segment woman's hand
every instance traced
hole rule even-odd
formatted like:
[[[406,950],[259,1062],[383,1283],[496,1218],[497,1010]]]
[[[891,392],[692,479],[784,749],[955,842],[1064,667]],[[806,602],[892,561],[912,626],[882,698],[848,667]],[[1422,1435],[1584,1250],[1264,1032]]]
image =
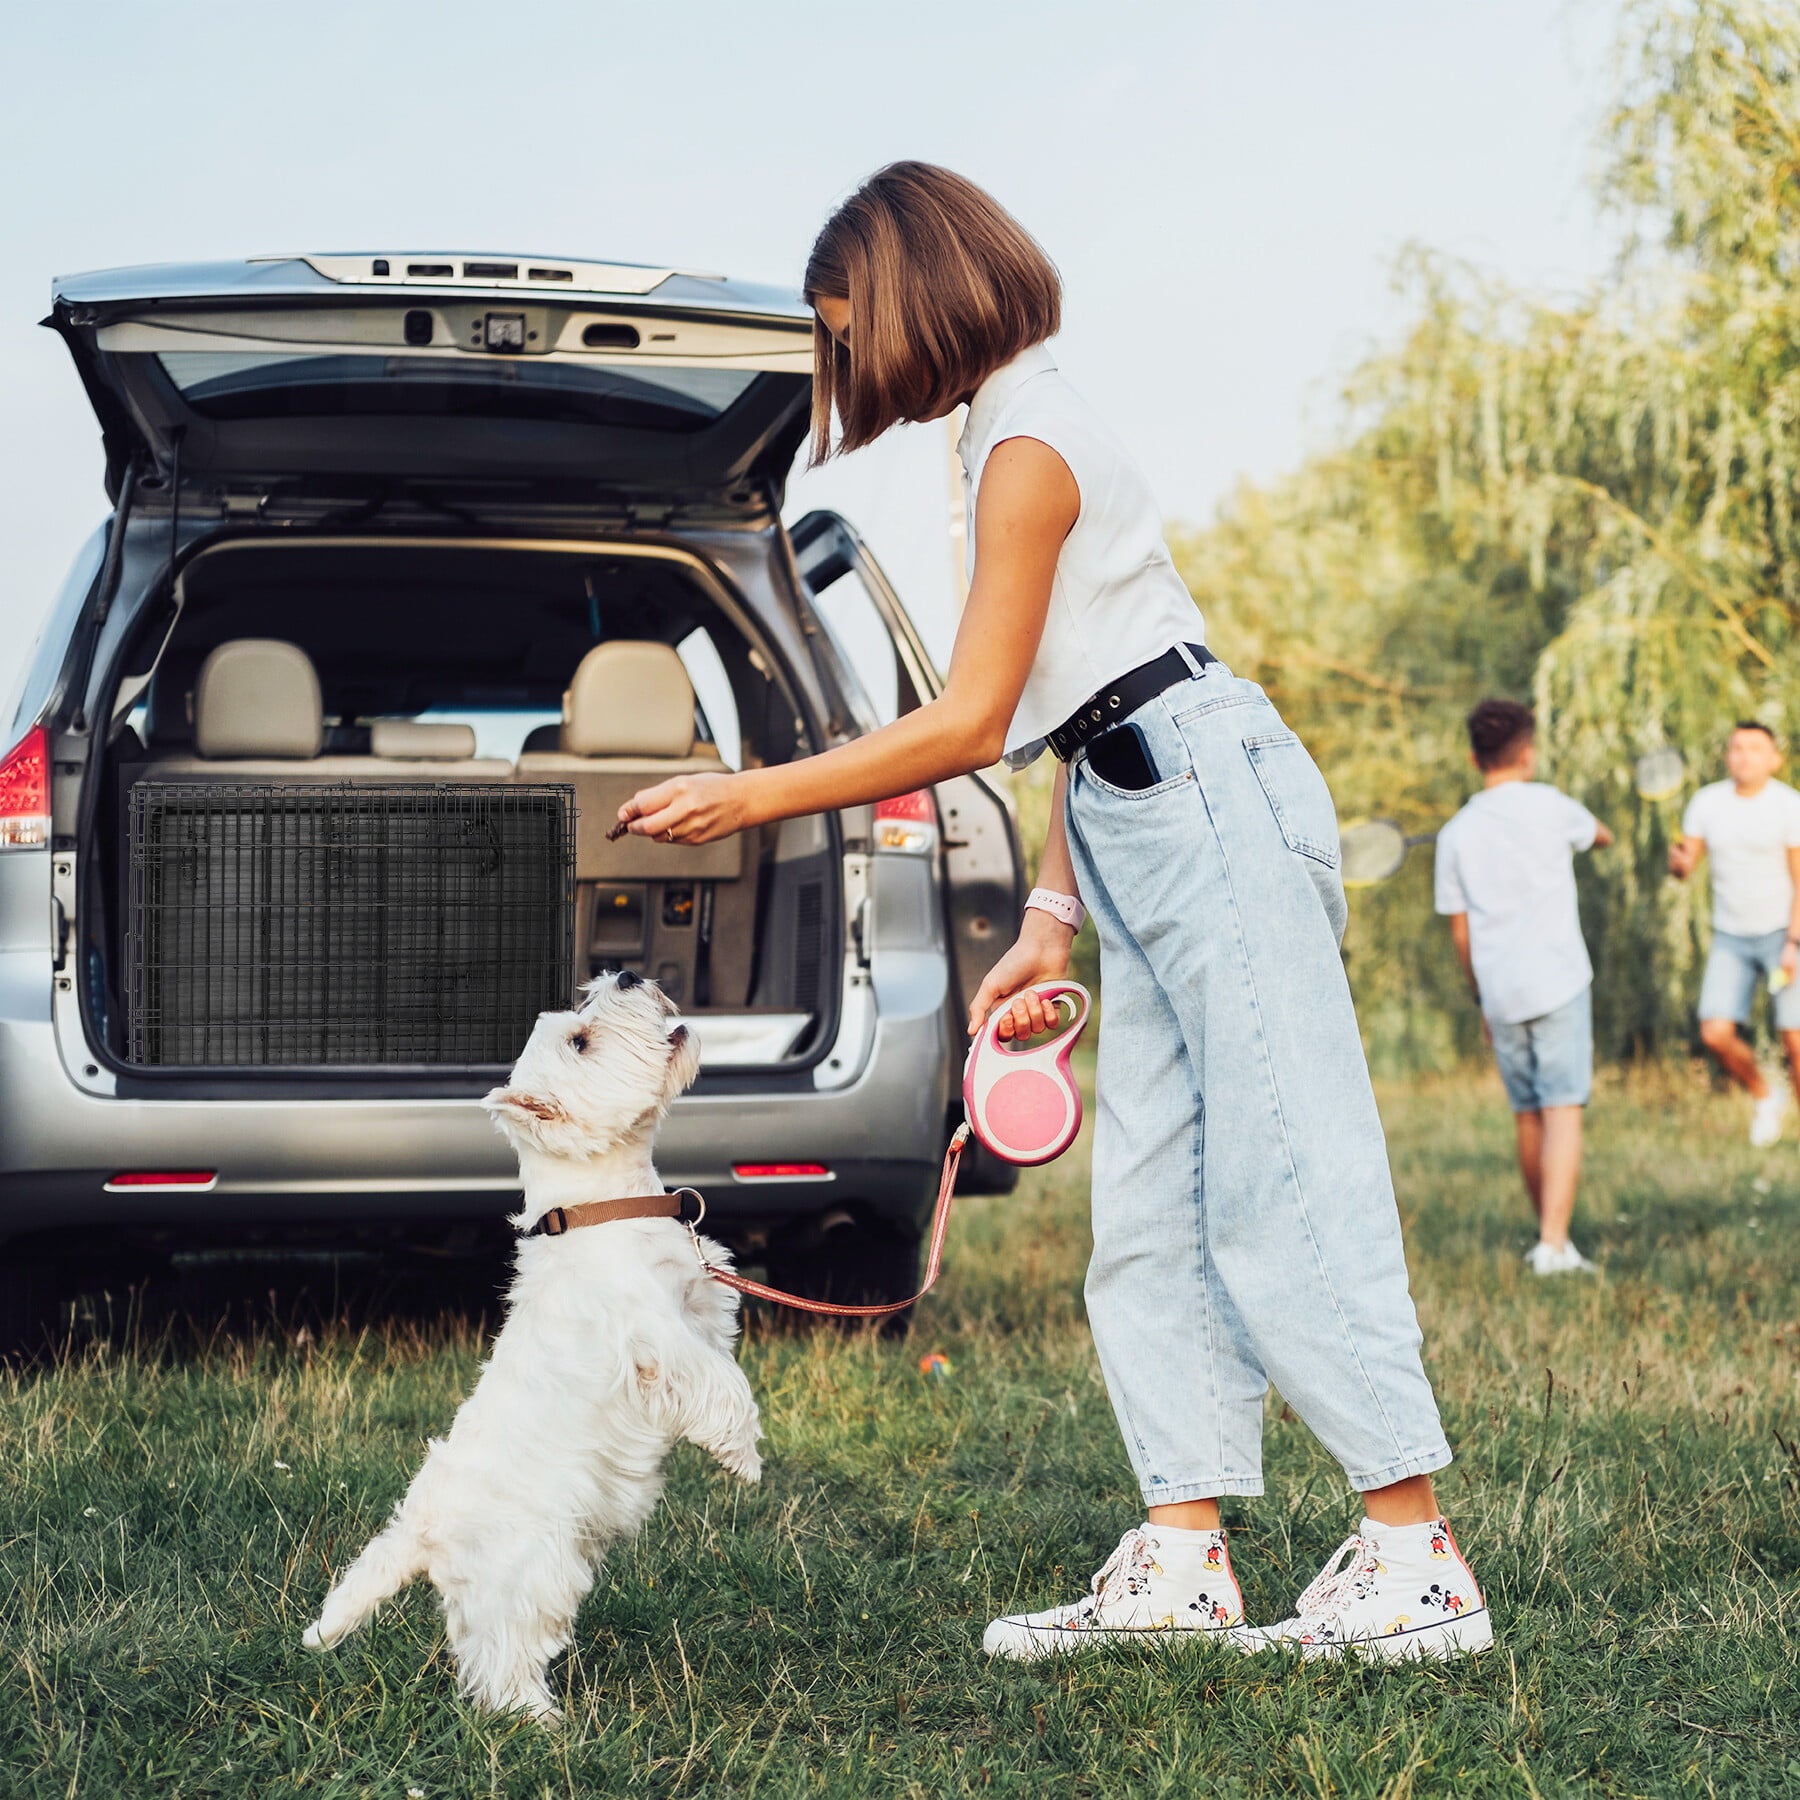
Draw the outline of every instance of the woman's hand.
[[[682,775],[639,791],[620,807],[613,835],[631,834],[694,846],[727,837],[755,822],[749,815],[742,774],[722,772]]]
[[[971,1005],[967,1029],[971,1036],[980,1030],[994,1010],[1011,999],[1011,1010],[1000,1022],[998,1029],[1001,1039],[1035,1036],[1060,1022],[1062,1016],[1054,1005],[1046,1006],[1041,996],[1031,990],[1033,984],[1053,980],[1067,974],[1075,932],[1067,925],[1039,909],[1026,910],[1016,942],[989,971]]]

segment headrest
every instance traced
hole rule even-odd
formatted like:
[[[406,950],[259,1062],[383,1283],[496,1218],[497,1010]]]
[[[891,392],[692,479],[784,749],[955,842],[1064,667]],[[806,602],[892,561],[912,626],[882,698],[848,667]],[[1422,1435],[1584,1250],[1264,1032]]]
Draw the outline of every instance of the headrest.
[[[322,696],[312,660],[297,646],[274,639],[237,639],[216,646],[203,664],[194,691],[195,749],[204,758],[314,759],[322,745]]]
[[[159,662],[151,679],[146,700],[145,741],[151,747],[166,747],[191,744],[193,737],[192,695],[200,660],[196,653],[185,651],[167,651]]]
[[[695,695],[678,653],[666,643],[638,640],[615,640],[596,646],[583,657],[564,697],[562,748],[565,753],[586,756],[636,756],[686,758],[692,753],[695,737]]]
[[[422,760],[445,761],[470,759],[475,755],[476,737],[473,726],[456,723],[426,723],[402,720],[375,720],[370,725],[370,753],[375,757],[396,760]]]

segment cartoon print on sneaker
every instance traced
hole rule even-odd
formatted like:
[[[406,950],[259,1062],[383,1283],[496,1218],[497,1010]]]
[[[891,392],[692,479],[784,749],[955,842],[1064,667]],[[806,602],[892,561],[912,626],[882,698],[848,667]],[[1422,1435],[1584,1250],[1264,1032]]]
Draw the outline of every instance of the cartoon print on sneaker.
[[[1433,1530],[1429,1543],[1430,1555],[1435,1560],[1447,1560],[1449,1556],[1449,1542],[1447,1530],[1440,1521],[1439,1526]]]
[[[1393,1619],[1385,1628],[1385,1635],[1393,1636],[1403,1633],[1410,1625],[1410,1616],[1402,1614]]]
[[[1148,1591],[1154,1578],[1163,1574],[1162,1566],[1147,1555],[1133,1563],[1127,1572],[1124,1583],[1127,1592],[1135,1597]]]
[[[1222,1603],[1214,1600],[1207,1593],[1202,1593],[1193,1601],[1189,1603],[1188,1610],[1198,1612],[1212,1624],[1218,1626],[1227,1626],[1231,1620],[1230,1610]]]
[[[1222,1543],[1214,1542],[1207,1547],[1205,1558],[1206,1569],[1210,1573],[1218,1572],[1223,1566],[1224,1547]]]
[[[1453,1616],[1461,1611],[1467,1603],[1463,1596],[1437,1583],[1432,1583],[1428,1591],[1420,1595],[1420,1603],[1427,1607],[1441,1609]]]

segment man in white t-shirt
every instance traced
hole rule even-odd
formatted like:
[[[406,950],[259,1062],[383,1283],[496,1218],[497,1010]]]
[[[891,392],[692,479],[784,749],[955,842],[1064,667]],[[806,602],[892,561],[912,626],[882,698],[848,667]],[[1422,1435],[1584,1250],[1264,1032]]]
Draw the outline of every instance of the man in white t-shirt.
[[[1676,879],[1686,879],[1710,851],[1712,862],[1713,938],[1700,993],[1700,1032],[1703,1043],[1731,1078],[1747,1089],[1754,1100],[1749,1140],[1760,1149],[1777,1142],[1788,1102],[1788,1084],[1768,1082],[1740,1028],[1749,1025],[1757,984],[1768,981],[1775,1024],[1785,1048],[1792,1083],[1800,1091],[1800,860],[1800,792],[1775,778],[1783,759],[1772,731],[1756,721],[1743,721],[1733,729],[1725,752],[1729,779],[1703,787],[1691,798],[1683,818],[1681,839],[1670,850],[1670,868]]]
[[[1612,834],[1589,811],[1553,787],[1536,781],[1535,721],[1531,710],[1512,701],[1488,699],[1467,717],[1472,756],[1485,784],[1438,834],[1435,855],[1436,910],[1447,918],[1459,960],[1475,994],[1513,1112],[1521,1173],[1539,1220],[1539,1240],[1526,1257],[1535,1274],[1546,1275],[1592,1269],[1569,1236],[1581,1164],[1583,1114],[1592,1082],[1591,965],[1580,927],[1572,854],[1613,843]]]

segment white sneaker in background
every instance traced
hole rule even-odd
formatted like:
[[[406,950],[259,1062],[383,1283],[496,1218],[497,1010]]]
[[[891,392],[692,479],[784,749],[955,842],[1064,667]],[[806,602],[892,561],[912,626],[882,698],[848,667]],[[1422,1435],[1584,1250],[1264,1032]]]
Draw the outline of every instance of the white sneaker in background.
[[[1486,1649],[1494,1637],[1485,1600],[1444,1519],[1408,1527],[1385,1526],[1365,1517],[1358,1533],[1345,1541],[1297,1602],[1294,1616],[1274,1626],[1248,1629],[1233,1635],[1246,1650],[1297,1649],[1308,1659],[1341,1657],[1347,1648],[1378,1662],[1446,1658]]]
[[[1231,1569],[1225,1531],[1178,1531],[1146,1523],[1128,1530],[1080,1600],[1040,1612],[996,1618],[987,1628],[982,1645],[988,1654],[1027,1661],[1099,1644],[1193,1632],[1227,1635],[1244,1621],[1242,1595]]]
[[[1769,1148],[1778,1141],[1789,1102],[1788,1088],[1785,1078],[1778,1078],[1771,1084],[1769,1092],[1754,1103],[1749,1139],[1752,1146],[1761,1149]]]
[[[1575,1272],[1595,1272],[1596,1266],[1580,1252],[1571,1239],[1557,1247],[1540,1240],[1525,1256],[1524,1260],[1534,1273],[1540,1277]]]

